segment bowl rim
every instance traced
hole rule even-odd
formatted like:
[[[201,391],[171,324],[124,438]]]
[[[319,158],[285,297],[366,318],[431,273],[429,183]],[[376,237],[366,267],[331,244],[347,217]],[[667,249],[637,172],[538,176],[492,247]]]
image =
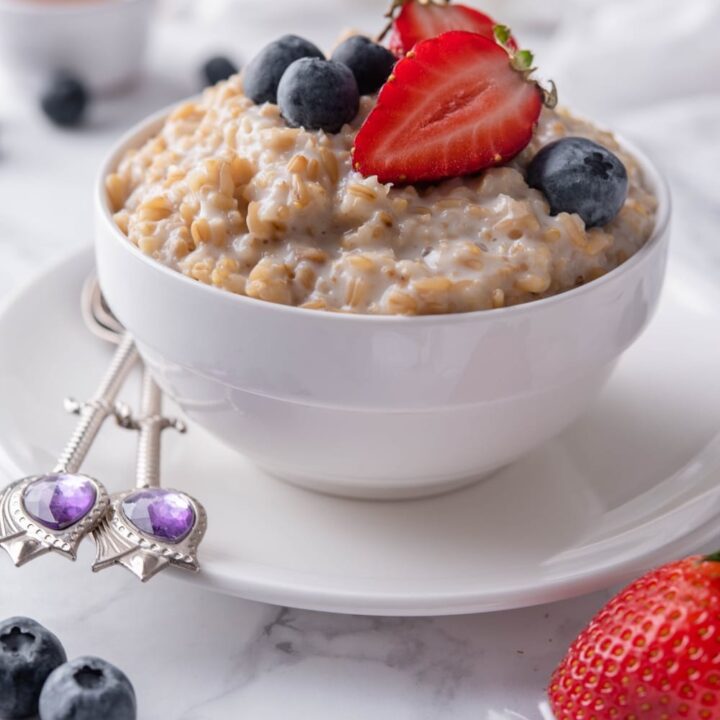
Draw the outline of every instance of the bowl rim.
[[[21,16],[35,17],[42,16],[51,16],[56,17],[100,14],[118,9],[124,6],[132,6],[146,4],[151,4],[155,0],[66,0],[51,2],[47,0],[0,0],[0,11]]]
[[[618,143],[638,160],[643,176],[655,194],[658,202],[655,224],[652,234],[641,248],[625,262],[604,275],[581,286],[547,297],[511,306],[463,312],[413,316],[390,314],[331,312],[280,304],[251,298],[198,282],[144,254],[126,238],[114,222],[105,189],[105,179],[115,168],[124,152],[151,138],[159,129],[170,112],[179,105],[197,98],[193,96],[176,102],[146,117],[132,126],[114,143],[102,162],[95,181],[95,193],[96,213],[110,229],[114,241],[119,242],[125,250],[155,271],[198,292],[209,293],[208,297],[224,303],[244,304],[261,311],[282,313],[325,322],[348,322],[381,324],[446,325],[505,319],[535,313],[571,302],[575,299],[596,291],[608,284],[619,281],[636,267],[646,262],[663,243],[667,236],[672,208],[670,188],[666,179],[652,160],[636,145],[619,134],[613,133]],[[145,0],[119,0],[131,2],[142,2]],[[108,2],[118,2],[118,0],[102,0]]]

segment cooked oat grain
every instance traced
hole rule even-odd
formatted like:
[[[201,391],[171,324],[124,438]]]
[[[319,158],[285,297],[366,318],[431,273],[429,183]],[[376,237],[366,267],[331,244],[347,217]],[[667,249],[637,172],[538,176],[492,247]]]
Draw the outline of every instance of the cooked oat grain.
[[[656,202],[646,186],[636,159],[621,149],[612,136],[563,112],[544,111],[531,145],[507,166],[490,169],[474,177],[452,179],[430,187],[395,187],[364,177],[351,168],[353,138],[375,100],[366,96],[356,120],[336,135],[287,127],[275,105],[256,106],[242,94],[241,78],[236,76],[205,91],[200,101],[185,103],[171,113],[157,137],[129,152],[106,181],[108,201],[120,230],[147,255],[197,281],[262,300],[316,309],[383,314],[421,314],[455,312],[504,307],[555,294],[600,277],[634,254],[652,234]],[[607,146],[623,160],[629,173],[629,197],[617,218],[606,227],[587,230],[578,215],[551,215],[542,193],[529,188],[523,177],[528,163],[541,146],[566,135],[583,135]]]

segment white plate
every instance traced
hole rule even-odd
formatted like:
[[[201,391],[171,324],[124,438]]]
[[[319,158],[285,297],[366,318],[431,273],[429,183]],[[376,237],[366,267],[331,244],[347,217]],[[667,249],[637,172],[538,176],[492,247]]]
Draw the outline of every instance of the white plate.
[[[202,573],[176,574],[208,588],[256,600],[318,610],[371,614],[426,615],[498,610],[556,600],[607,586],[668,558],[688,552],[717,533],[720,499],[716,472],[720,464],[720,442],[711,442],[720,426],[720,293],[706,278],[674,262],[659,313],[646,334],[628,353],[594,409],[561,437],[482,483],[455,493],[424,500],[385,503],[347,500],[314,494],[270,478],[193,426],[184,438],[165,433],[164,482],[195,494],[209,510],[209,532],[201,549]],[[62,398],[67,394],[86,399],[99,378],[111,350],[86,332],[78,312],[79,288],[93,261],[89,250],[59,264],[15,296],[0,316],[0,467],[8,479],[50,469],[74,422],[62,413]],[[83,469],[117,491],[132,485],[134,434],[107,425]],[[134,403],[137,384],[123,394]]]

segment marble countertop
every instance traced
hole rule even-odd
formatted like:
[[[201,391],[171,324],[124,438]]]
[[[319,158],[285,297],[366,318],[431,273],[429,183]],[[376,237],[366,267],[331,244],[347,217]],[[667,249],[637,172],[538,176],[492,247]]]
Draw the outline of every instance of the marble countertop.
[[[610,595],[610,591],[551,605],[509,612],[461,617],[400,619],[333,615],[268,606],[208,593],[162,576],[147,588],[119,570],[89,578],[86,567],[91,550],[86,546],[75,566],[53,556],[16,571],[0,557],[0,618],[18,614],[34,616],[63,638],[70,656],[97,653],[126,670],[137,688],[141,720],[220,720],[224,718],[390,720],[550,718],[542,704],[547,678],[577,632]],[[320,0],[303,16],[298,7],[279,30],[274,16],[252,15],[259,6],[239,1],[245,22],[217,22],[224,9],[220,0],[213,1],[195,21],[174,11],[156,31],[145,79],[126,96],[102,99],[94,106],[87,128],[74,133],[51,128],[9,77],[0,78],[0,281],[3,296],[70,250],[92,241],[92,182],[101,157],[119,133],[148,113],[197,90],[197,66],[211,50],[243,46],[245,58],[267,37],[292,28],[328,45],[335,33]],[[695,239],[710,235],[719,211],[700,170],[716,173],[719,159],[710,152],[696,155],[691,173],[683,162],[699,138],[685,134],[685,104],[672,106],[649,128],[641,106],[623,116],[622,127],[651,147],[660,148],[675,190],[681,228],[691,228]],[[718,147],[718,95],[697,97],[699,110],[693,116]],[[353,5],[353,23],[361,27],[377,14],[378,2]],[[720,245],[700,242],[701,252],[720,257]],[[681,137],[674,154],[666,151],[666,137]],[[578,98],[582,98],[582,83],[575,77]]]
[[[208,593],[166,577],[158,577],[151,586],[143,586],[120,570],[88,578],[87,567],[93,551],[86,546],[76,565],[52,556],[15,571],[0,557],[0,617],[23,613],[40,619],[65,641],[69,656],[97,653],[126,670],[137,688],[141,720],[221,720],[233,718],[341,720],[500,720],[549,718],[540,707],[547,677],[576,633],[609,596],[605,593],[551,605],[503,613],[442,618],[380,618],[335,615],[274,607]]]

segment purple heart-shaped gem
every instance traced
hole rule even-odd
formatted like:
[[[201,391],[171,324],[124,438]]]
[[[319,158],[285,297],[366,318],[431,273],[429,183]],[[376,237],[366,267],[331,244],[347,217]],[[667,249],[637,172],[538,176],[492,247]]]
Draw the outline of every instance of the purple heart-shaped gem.
[[[93,508],[97,499],[97,491],[93,482],[88,477],[62,473],[43,476],[29,483],[23,492],[22,501],[26,512],[34,520],[50,530],[62,531],[82,520]]]
[[[152,488],[134,492],[126,497],[122,503],[122,511],[126,518],[139,530],[145,534],[172,543],[177,543],[189,534],[195,523],[195,514],[192,504],[186,495],[176,491],[157,488]]]

